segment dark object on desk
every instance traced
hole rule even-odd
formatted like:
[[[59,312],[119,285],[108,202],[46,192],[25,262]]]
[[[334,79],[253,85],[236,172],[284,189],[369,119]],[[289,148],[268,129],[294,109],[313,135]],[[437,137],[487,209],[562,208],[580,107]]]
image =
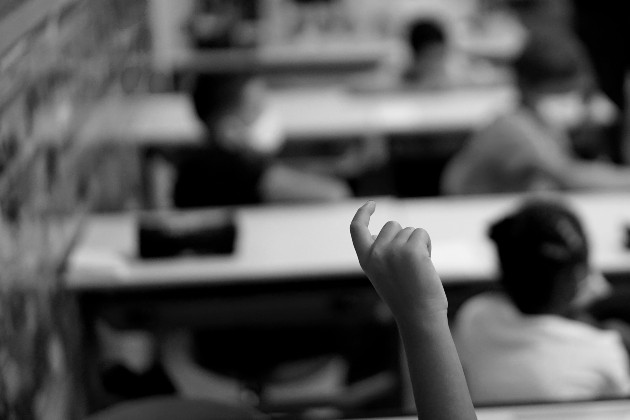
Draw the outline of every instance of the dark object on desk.
[[[139,257],[144,258],[158,258],[171,257],[186,254],[210,255],[215,254],[231,254],[234,249],[237,230],[232,217],[228,211],[222,210],[205,210],[191,213],[155,214],[149,214],[141,216],[138,221],[138,231]]]
[[[155,363],[146,372],[138,373],[134,372],[122,364],[117,364],[104,369],[101,374],[101,378],[104,389],[110,394],[122,399],[133,399],[159,395],[174,395],[176,390],[168,375],[161,364]]]

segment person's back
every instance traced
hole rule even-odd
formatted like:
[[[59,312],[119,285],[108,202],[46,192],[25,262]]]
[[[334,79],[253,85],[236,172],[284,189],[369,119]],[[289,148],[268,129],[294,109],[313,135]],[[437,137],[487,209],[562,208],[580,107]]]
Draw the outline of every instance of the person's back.
[[[527,203],[521,208],[493,225],[489,234],[497,247],[501,269],[502,292],[483,293],[472,298],[461,307],[456,317],[453,332],[473,400],[478,404],[517,402],[559,401],[623,396],[630,392],[630,375],[627,356],[619,335],[615,332],[602,330],[579,319],[585,300],[584,291],[593,288],[603,290],[603,280],[591,273],[588,264],[588,243],[579,220],[570,210],[560,203],[546,199],[538,199]]]
[[[579,400],[622,396],[627,394],[629,384],[626,356],[618,333],[598,329],[582,322],[551,315],[523,316],[504,294],[485,294],[474,298],[463,306],[459,314],[454,336],[473,400],[477,404]]]
[[[541,124],[536,115],[523,108],[500,117],[471,137],[465,147],[450,160],[441,179],[441,191],[446,194],[480,194],[530,191],[542,189],[561,189],[565,186],[558,179],[548,176],[555,166],[560,166],[571,154],[568,139]]]
[[[607,162],[582,160],[578,155],[578,149],[595,148],[596,136],[589,135],[594,127],[610,123],[614,117],[613,107],[594,87],[590,67],[577,41],[569,35],[560,33],[534,35],[514,65],[522,101],[521,106],[476,132],[449,163],[443,172],[441,190],[445,194],[462,194],[520,192],[541,189],[561,190],[603,188],[630,188],[630,172]]]

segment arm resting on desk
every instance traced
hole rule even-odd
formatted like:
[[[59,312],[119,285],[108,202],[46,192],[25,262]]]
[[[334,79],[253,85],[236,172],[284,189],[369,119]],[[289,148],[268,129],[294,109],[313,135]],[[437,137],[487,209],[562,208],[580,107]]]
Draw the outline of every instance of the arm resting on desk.
[[[630,190],[630,168],[615,165],[611,163],[603,162],[572,162],[567,165],[566,171],[562,172],[561,183],[572,189],[623,189]]]
[[[275,164],[266,170],[262,177],[259,185],[260,193],[264,201],[269,202],[314,201],[335,201],[353,196],[350,190],[345,182],[334,178],[302,171],[296,170],[280,164]]]
[[[373,134],[361,140],[359,144],[350,145],[342,154],[330,157],[319,157],[301,166],[301,168],[318,174],[326,174],[342,178],[350,178],[357,177],[370,170],[376,168],[383,166],[389,159],[389,152],[386,143],[387,140],[382,136]]]

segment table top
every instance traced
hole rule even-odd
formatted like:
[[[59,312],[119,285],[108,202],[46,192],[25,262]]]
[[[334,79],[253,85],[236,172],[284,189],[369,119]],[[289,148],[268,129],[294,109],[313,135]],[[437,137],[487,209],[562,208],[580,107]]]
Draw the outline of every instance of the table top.
[[[516,102],[516,94],[512,88],[501,86],[492,87],[459,89],[435,92],[406,91],[370,93],[354,93],[339,87],[287,89],[273,91],[269,94],[268,105],[279,117],[288,141],[342,140],[359,136],[409,133],[414,134],[473,130],[489,122]],[[188,97],[178,93],[166,94],[148,94],[109,99],[98,106],[86,125],[83,137],[123,141],[144,145],[168,145],[198,142],[203,132],[201,124],[196,120]]]
[[[591,420],[626,420],[630,419],[630,401],[624,400],[615,400],[611,401],[597,401],[570,403],[558,403],[541,405],[521,406],[509,406],[493,408],[477,408],[476,412],[478,420]],[[417,416],[401,416],[403,417],[372,418],[369,420],[417,420]]]
[[[372,70],[393,54],[400,54],[404,46],[395,39],[391,39],[351,37],[347,39],[332,39],[328,42],[302,42],[263,44],[254,49],[244,48],[196,50],[180,50],[172,56],[172,69],[185,73],[196,72],[210,73],[245,72],[266,75],[272,74],[293,75],[302,73],[313,74],[339,73]]]
[[[136,258],[137,248],[136,230],[138,215],[130,213],[91,217],[75,250],[70,257],[66,284],[74,290],[111,289],[199,284],[212,285],[285,282],[316,278],[324,280],[346,276],[360,276],[361,272],[349,236],[349,223],[363,199],[332,204],[254,207],[237,208],[234,214],[238,238],[232,255],[188,256],[155,260],[140,260]],[[424,227],[432,236],[434,264],[444,283],[490,281],[496,277],[496,260],[492,246],[485,233],[490,223],[516,205],[522,196],[511,196],[395,200],[391,198],[377,198],[377,209],[369,226],[374,234],[389,220],[397,220],[404,226]],[[625,226],[630,220],[630,194],[597,193],[566,196],[582,218],[592,244],[592,258],[594,265],[605,273],[630,273],[630,252],[623,247]]]

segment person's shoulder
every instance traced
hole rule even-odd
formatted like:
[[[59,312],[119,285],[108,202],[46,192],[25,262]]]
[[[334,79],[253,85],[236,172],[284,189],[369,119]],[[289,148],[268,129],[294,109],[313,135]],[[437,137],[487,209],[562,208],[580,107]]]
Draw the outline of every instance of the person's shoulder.
[[[497,337],[501,335],[509,328],[513,328],[512,315],[515,309],[505,295],[492,292],[485,292],[467,299],[457,311],[451,325],[452,335],[464,363],[468,363],[479,351],[483,352],[495,342]]]
[[[462,306],[462,310],[465,307],[469,307],[473,308],[477,307],[502,306],[508,303],[508,299],[504,293],[492,291],[484,292],[475,295],[466,300]]]
[[[580,347],[585,351],[592,355],[593,361],[605,371],[624,371],[621,375],[624,379],[630,392],[630,379],[628,372],[628,355],[622,339],[618,331],[601,329],[586,324],[579,341],[576,345]]]
[[[557,336],[562,336],[567,340],[574,342],[578,346],[588,348],[594,348],[603,351],[609,350],[616,351],[624,347],[620,334],[616,330],[604,329],[580,320],[569,319],[562,317],[553,317],[553,322],[548,322],[547,327],[555,332]]]
[[[479,131],[478,135],[490,138],[500,139],[503,141],[508,141],[512,139],[522,137],[529,138],[534,133],[541,129],[534,116],[524,108],[519,108],[500,115]]]
[[[474,325],[479,323],[483,323],[485,319],[493,318],[504,313],[513,312],[515,309],[507,296],[502,293],[494,292],[485,292],[474,296],[465,301],[458,310],[455,317],[456,324],[463,327]]]
[[[582,329],[582,336],[584,341],[591,344],[601,346],[605,348],[619,349],[623,347],[623,342],[619,332],[612,330],[600,328],[586,323],[580,322]]]
[[[217,171],[231,168],[237,171],[244,167],[253,167],[264,166],[266,160],[253,154],[251,155],[236,150],[232,150],[221,147],[209,146],[188,151],[186,155],[181,161],[181,166],[183,167],[204,169],[209,171],[213,170]]]

